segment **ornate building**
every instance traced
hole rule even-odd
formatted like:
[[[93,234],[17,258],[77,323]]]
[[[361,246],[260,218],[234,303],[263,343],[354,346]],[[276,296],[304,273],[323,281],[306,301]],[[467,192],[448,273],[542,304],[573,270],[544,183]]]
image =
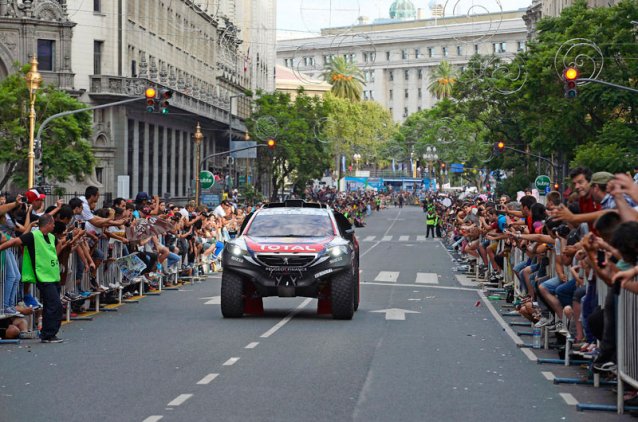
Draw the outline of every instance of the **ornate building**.
[[[575,0],[532,0],[532,3],[528,9],[524,17],[528,30],[528,38],[533,38],[536,33],[536,25],[539,20],[544,17],[556,17],[561,14],[562,10],[573,5]],[[618,3],[620,0],[587,0],[588,7],[605,7],[612,6]]]
[[[238,0],[195,2],[187,0],[59,0],[0,0],[0,77],[14,61],[26,62],[37,45],[41,72],[46,80],[77,94],[88,105],[99,105],[137,97],[141,101],[94,111],[93,144],[98,163],[89,180],[67,185],[68,191],[81,190],[88,183],[98,184],[103,191],[130,197],[141,191],[162,195],[185,196],[189,194],[196,166],[193,139],[196,123],[201,123],[203,133],[202,156],[228,149],[232,138],[243,139],[243,120],[250,112],[250,104],[243,94],[248,89],[274,90],[274,62],[275,0],[260,1]],[[167,115],[147,112],[143,94],[148,85],[174,90]],[[43,66],[47,45],[51,47],[50,71]],[[14,40],[14,56],[5,55],[11,46],[5,40]],[[211,166],[221,166],[221,161],[210,161]]]

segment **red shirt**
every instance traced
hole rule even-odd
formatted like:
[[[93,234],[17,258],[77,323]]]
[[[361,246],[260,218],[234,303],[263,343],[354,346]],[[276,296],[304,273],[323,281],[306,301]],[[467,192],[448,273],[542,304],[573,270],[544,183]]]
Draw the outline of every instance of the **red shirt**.
[[[585,213],[589,213],[601,210],[600,204],[595,202],[589,193],[586,197],[579,197],[579,213],[583,214]],[[589,222],[588,225],[590,231],[595,231],[593,226],[593,222]]]

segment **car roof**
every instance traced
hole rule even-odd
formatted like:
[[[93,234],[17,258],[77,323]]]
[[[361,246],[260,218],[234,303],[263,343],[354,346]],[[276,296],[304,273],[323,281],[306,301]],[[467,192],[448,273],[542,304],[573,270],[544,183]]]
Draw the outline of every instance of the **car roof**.
[[[329,215],[330,213],[329,209],[310,208],[288,207],[280,207],[278,208],[266,208],[258,210],[256,214],[263,215],[283,215],[287,214],[304,215]]]

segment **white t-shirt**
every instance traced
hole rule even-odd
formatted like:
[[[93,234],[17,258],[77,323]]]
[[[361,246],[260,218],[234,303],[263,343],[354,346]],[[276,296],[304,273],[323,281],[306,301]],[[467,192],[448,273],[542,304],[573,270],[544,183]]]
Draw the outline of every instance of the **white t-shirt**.
[[[83,207],[81,214],[75,216],[76,220],[81,222],[85,222],[85,231],[91,231],[98,232],[98,229],[89,222],[89,221],[95,217],[91,210],[87,200],[83,195],[78,198],[82,201]]]
[[[226,213],[222,206],[220,205],[219,205],[214,209],[213,213],[214,215],[219,217],[224,218],[226,217]]]

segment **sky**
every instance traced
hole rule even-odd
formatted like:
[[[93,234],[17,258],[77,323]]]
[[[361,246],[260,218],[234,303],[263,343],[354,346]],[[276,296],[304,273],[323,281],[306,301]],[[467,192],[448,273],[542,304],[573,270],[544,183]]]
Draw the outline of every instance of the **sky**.
[[[388,18],[390,6],[394,0],[277,0],[277,22],[278,38],[299,38],[318,34],[320,29],[333,26],[351,26],[357,22],[357,17],[364,16],[368,17],[370,22],[378,18]],[[412,0],[415,7],[424,9],[426,19],[431,17],[429,4],[438,3],[445,6],[446,15],[460,15],[513,10],[526,7],[531,4],[531,0]]]

